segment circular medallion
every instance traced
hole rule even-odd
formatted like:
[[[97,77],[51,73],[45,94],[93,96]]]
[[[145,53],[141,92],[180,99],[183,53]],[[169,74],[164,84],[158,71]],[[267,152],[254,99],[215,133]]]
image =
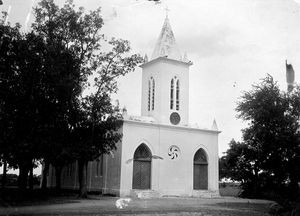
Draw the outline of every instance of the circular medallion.
[[[175,125],[179,124],[180,120],[180,115],[178,113],[174,112],[172,114],[171,112],[170,118],[170,122],[174,125]]]
[[[169,147],[168,152],[168,156],[173,160],[177,159],[179,157],[180,153],[180,151],[178,147],[174,145],[173,145]]]

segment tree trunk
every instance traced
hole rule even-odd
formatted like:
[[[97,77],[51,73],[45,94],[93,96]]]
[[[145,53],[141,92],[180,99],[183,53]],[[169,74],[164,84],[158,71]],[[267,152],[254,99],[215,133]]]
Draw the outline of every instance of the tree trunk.
[[[81,198],[87,198],[87,164],[88,162],[84,160],[79,160],[78,163],[78,169],[79,185],[79,193],[78,197]]]
[[[61,177],[62,167],[60,166],[55,166],[55,170],[56,184],[56,190],[59,191],[61,190]]]
[[[32,192],[33,189],[33,163],[29,170],[29,188]]]
[[[258,180],[258,169],[256,168],[254,168],[254,180],[253,185],[254,189],[253,187],[253,192],[254,198],[257,198],[259,196],[258,193],[258,189],[259,185]]]
[[[42,174],[42,179],[41,188],[42,190],[46,190],[47,188],[47,176],[49,169],[49,162],[45,160],[44,162]]]
[[[28,174],[29,170],[27,166],[22,165],[22,166],[19,167],[19,171],[18,184],[19,188],[21,191],[25,191],[27,187]]]
[[[4,160],[3,167],[2,183],[2,188],[5,188],[7,176],[7,164],[6,160]]]

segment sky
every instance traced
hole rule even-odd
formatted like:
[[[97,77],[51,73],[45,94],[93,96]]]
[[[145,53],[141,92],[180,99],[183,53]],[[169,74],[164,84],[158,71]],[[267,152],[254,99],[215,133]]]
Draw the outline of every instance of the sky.
[[[145,0],[74,0],[75,6],[82,6],[89,11],[101,6],[104,23],[102,31],[108,38],[113,37],[130,40],[133,53],[151,56],[157,39],[161,30],[166,14],[165,7],[169,9],[168,15],[178,46],[182,53],[186,52],[188,57],[193,63],[190,69],[190,90],[189,121],[193,124],[197,123],[201,127],[210,129],[214,119],[216,119],[218,127],[222,132],[219,136],[219,155],[225,152],[231,139],[242,140],[241,129],[246,127],[247,123],[236,118],[237,114],[235,109],[243,92],[251,89],[251,85],[257,83],[268,74],[274,77],[282,90],[286,90],[285,75],[285,59],[294,66],[295,74],[295,81],[299,83],[299,78],[297,73],[300,69],[300,0],[161,0],[160,4]],[[119,100],[121,106],[126,106],[129,115],[140,115],[141,105],[141,69],[137,67],[135,71],[119,79],[119,89],[118,94],[112,97]],[[32,6],[37,4],[38,0],[3,0],[4,4],[0,6],[1,11],[10,10],[8,21],[12,23],[19,22],[23,27],[24,31],[30,29],[30,22],[34,19],[30,14]],[[59,5],[63,5],[64,1],[56,0]]]

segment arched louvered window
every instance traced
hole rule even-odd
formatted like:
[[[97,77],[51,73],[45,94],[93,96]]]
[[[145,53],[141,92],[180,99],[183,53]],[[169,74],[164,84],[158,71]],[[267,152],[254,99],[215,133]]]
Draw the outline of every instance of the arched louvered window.
[[[154,110],[155,96],[155,82],[153,78],[152,79],[152,110]]]
[[[170,92],[170,108],[171,110],[175,109],[176,106],[176,110],[179,110],[180,106],[180,84],[179,80],[175,75],[175,77],[171,79]],[[175,107],[173,106],[176,105]]]
[[[207,157],[205,152],[201,147],[196,153],[194,157],[194,163],[201,164],[205,164],[209,163],[207,161]]]
[[[142,160],[151,161],[152,155],[150,149],[146,146],[148,145],[142,144],[136,149],[136,150],[134,154],[134,160]]]
[[[207,157],[205,151],[201,148],[195,153],[194,158],[194,179],[193,186],[194,190],[204,190],[208,189],[208,164]]]
[[[171,80],[170,95],[170,108],[172,111],[174,104],[174,79]]]
[[[148,111],[153,110],[154,110],[155,106],[154,107],[155,101],[155,81],[153,77],[151,77],[148,82],[148,103],[147,105]]]
[[[179,100],[180,86],[179,80],[177,80],[176,85],[176,110],[179,110]]]
[[[151,105],[150,106],[151,100],[151,83],[149,79],[148,84],[148,111],[150,111]]]

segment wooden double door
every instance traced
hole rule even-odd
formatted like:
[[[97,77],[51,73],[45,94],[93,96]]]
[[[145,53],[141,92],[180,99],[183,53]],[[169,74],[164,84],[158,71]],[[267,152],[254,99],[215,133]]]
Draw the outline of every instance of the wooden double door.
[[[194,157],[193,177],[193,189],[196,190],[207,190],[208,188],[208,163],[206,154],[204,150],[203,149],[199,149],[196,153]]]
[[[194,180],[193,178],[194,185],[194,190],[207,190],[208,188],[208,175],[207,164],[194,164]]]
[[[149,149],[145,144],[141,144],[137,149],[135,152],[134,156],[133,165],[133,175],[132,188],[135,189],[151,189],[151,169],[152,155]]]
[[[135,160],[133,166],[133,189],[150,189],[151,187],[151,161],[147,161]]]

